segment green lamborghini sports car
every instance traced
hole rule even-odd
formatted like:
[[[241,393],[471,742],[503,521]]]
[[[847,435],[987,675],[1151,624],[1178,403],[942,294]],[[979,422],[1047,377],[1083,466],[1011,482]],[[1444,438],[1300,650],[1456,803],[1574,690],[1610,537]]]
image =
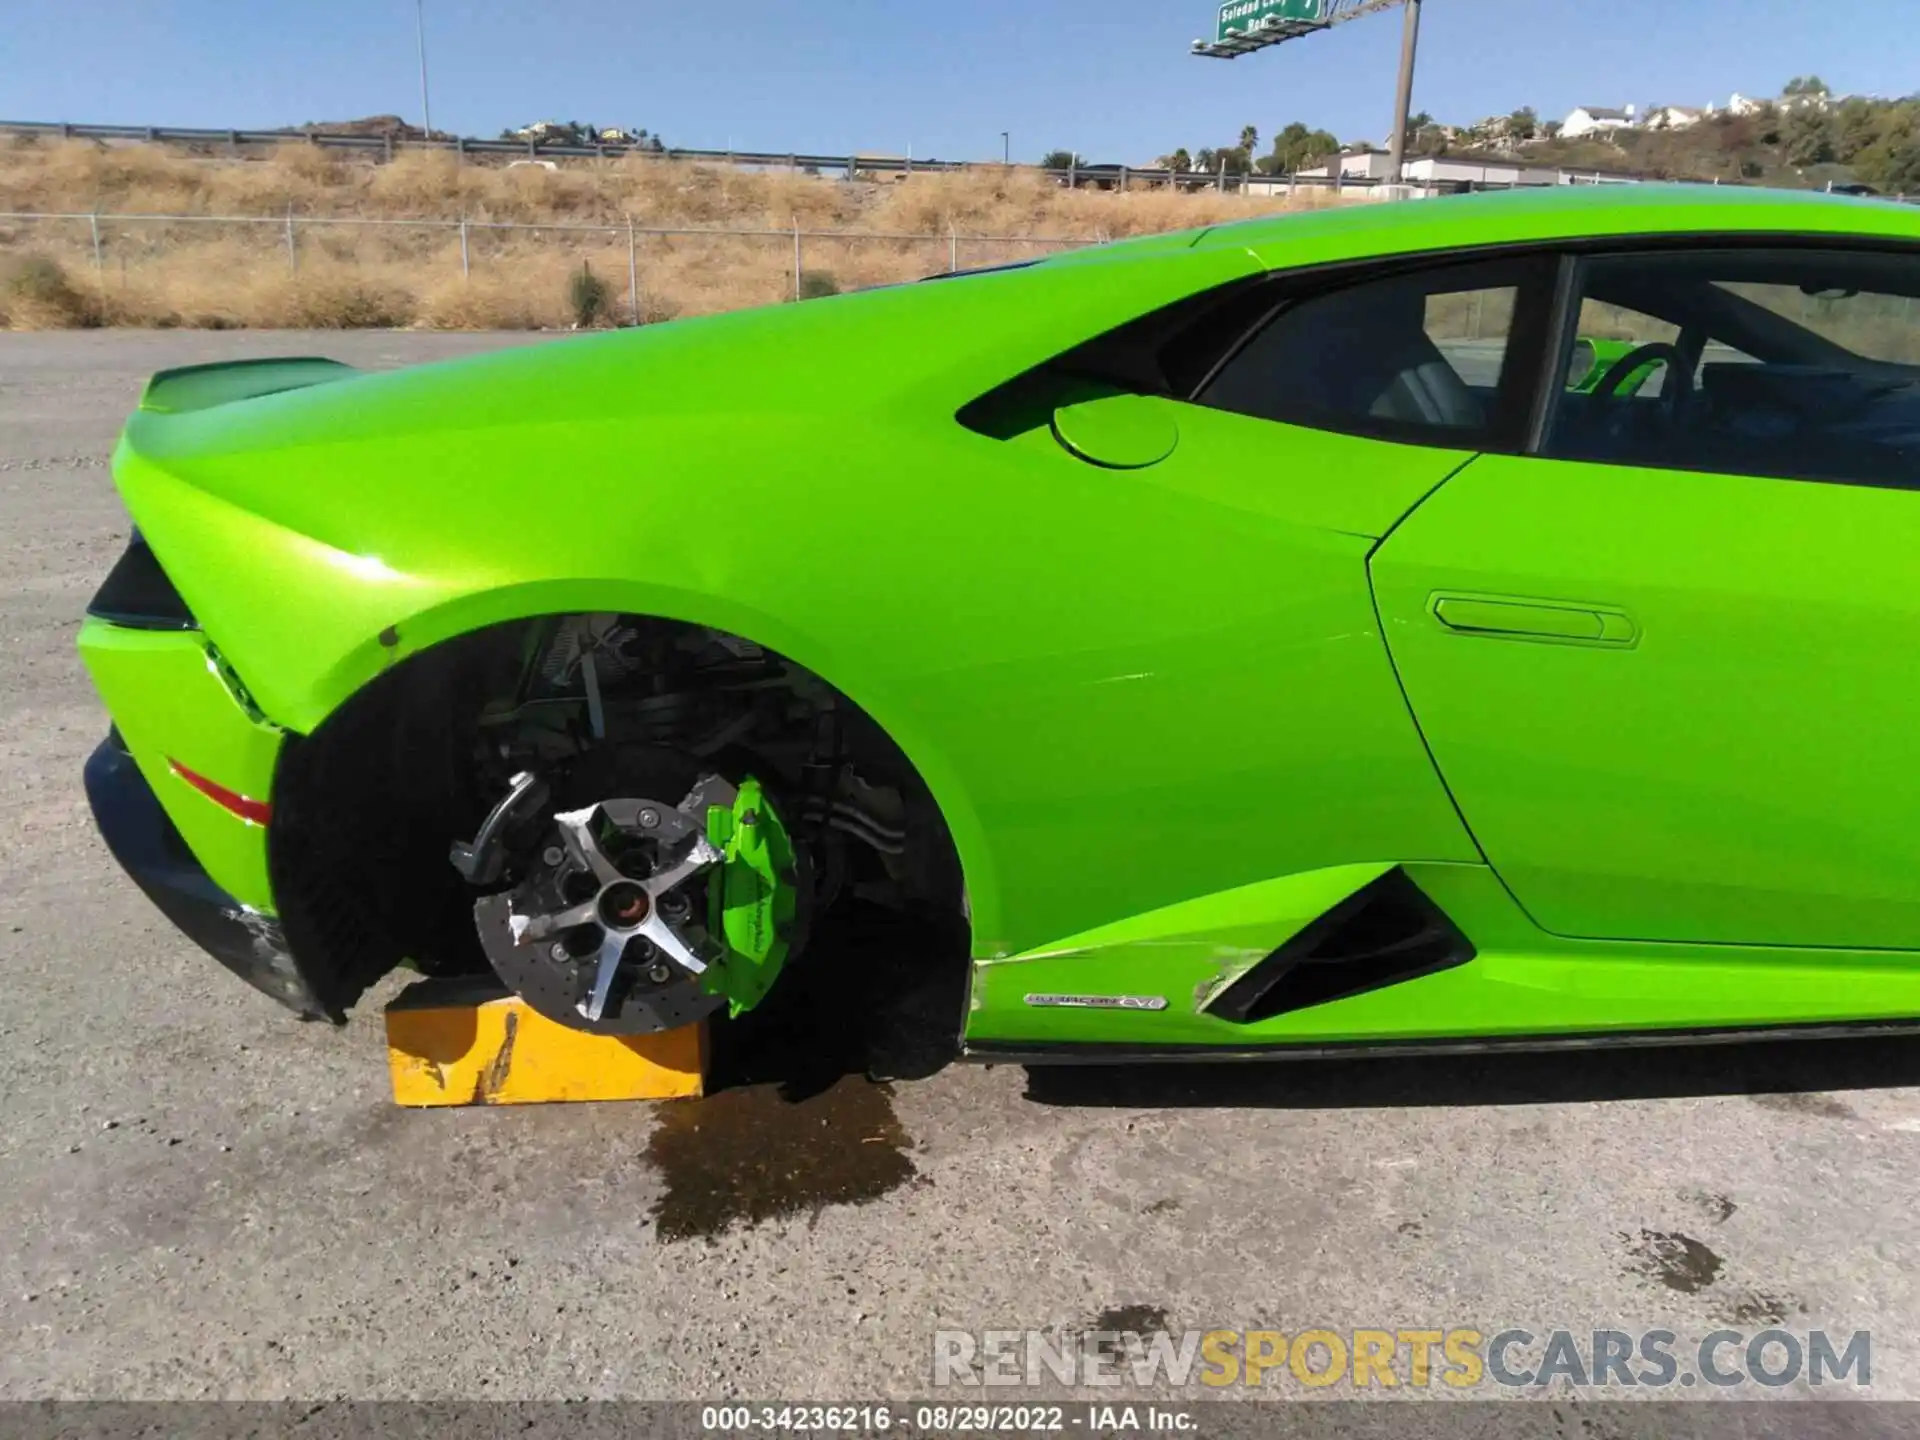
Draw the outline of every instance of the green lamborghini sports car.
[[[200,366],[153,377],[114,458],[135,535],[91,605],[78,644],[114,724],[86,771],[99,828],[129,874],[214,957],[299,1013],[336,1019],[386,970],[495,974],[541,1013],[584,1030],[634,1034],[752,1007],[802,969],[826,913],[855,899],[962,917],[971,939],[965,1050],[1038,1061],[1826,1032],[1920,1019],[1920,211],[1881,201],[1647,185],[1342,207],[1112,245],[1023,265],[373,375],[315,358]]]

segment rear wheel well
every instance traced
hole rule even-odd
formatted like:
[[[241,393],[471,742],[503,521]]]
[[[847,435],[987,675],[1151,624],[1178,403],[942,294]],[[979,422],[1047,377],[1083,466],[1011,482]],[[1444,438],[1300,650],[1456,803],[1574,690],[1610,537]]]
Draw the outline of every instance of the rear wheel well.
[[[471,913],[481,892],[465,883],[448,858],[452,842],[472,837],[518,769],[566,766],[625,744],[672,746],[722,770],[753,771],[785,799],[798,838],[812,850],[811,882],[820,911],[848,894],[906,909],[960,916],[964,906],[960,865],[950,832],[928,787],[904,752],[866,712],[818,675],[741,636],[656,617],[606,613],[541,616],[486,627],[416,654],[363,687],[307,737],[289,737],[279,762],[268,841],[271,882],[288,941],[329,1011],[338,1017],[378,978],[408,960],[427,973],[472,973],[487,969]]]

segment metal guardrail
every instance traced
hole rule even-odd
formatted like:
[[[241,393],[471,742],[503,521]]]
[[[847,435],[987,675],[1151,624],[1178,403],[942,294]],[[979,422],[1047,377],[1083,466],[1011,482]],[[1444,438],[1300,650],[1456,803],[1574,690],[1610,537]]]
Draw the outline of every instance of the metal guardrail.
[[[376,154],[387,160],[401,150],[449,151],[458,156],[508,156],[531,159],[639,157],[643,159],[716,162],[759,168],[843,172],[849,179],[864,175],[896,175],[1010,168],[992,163],[861,155],[833,155],[677,148],[624,143],[573,145],[527,140],[436,139],[277,130],[247,130],[0,121],[0,133],[109,141],[118,140],[228,147],[299,143],[325,148]],[[1259,175],[1109,165],[1073,166],[1062,168],[1011,166],[1037,170],[1067,185],[1122,186],[1134,182],[1237,191],[1249,178],[1262,185],[1286,184],[1289,188],[1368,189],[1388,182],[1351,176]],[[1475,188],[1512,188],[1498,183]]]
[[[646,160],[712,162],[756,168],[843,172],[846,178],[1007,169],[1035,170],[1067,186],[1123,187],[1132,182],[1221,191],[1258,190],[1266,194],[1321,189],[1335,192],[1384,190],[1428,194],[1537,188],[1520,182],[1462,179],[1399,182],[1347,175],[1253,174],[1107,165],[1056,168],[866,155],[833,155],[662,147],[630,143],[560,144],[531,140],[440,139],[281,130],[251,130],[37,122],[0,121],[0,134],[226,147],[236,154],[242,147],[293,143],[378,155],[383,161],[406,149],[453,152],[457,157],[509,156],[536,160],[638,157]],[[1561,184],[1633,183],[1633,177],[1600,174],[1562,166],[1555,171]],[[1920,197],[1901,194],[1885,198],[1920,204]]]

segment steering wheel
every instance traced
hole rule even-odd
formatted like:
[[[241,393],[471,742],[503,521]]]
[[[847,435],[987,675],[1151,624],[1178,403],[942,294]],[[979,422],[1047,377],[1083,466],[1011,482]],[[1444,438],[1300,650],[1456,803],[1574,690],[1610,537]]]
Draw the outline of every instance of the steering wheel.
[[[1656,363],[1665,364],[1668,378],[1660,398],[1664,409],[1675,415],[1691,396],[1691,377],[1687,374],[1677,346],[1668,342],[1650,342],[1636,347],[1617,359],[1594,384],[1590,392],[1596,399],[1609,400],[1617,398],[1627,381],[1643,368]]]
[[[1613,361],[1588,394],[1599,403],[1595,422],[1608,447],[1631,452],[1643,444],[1655,443],[1660,433],[1670,434],[1692,398],[1691,380],[1677,347],[1670,342],[1651,342],[1635,348]],[[1667,377],[1656,410],[1606,403],[1620,398],[1630,381],[1645,382],[1647,366],[1665,364]]]

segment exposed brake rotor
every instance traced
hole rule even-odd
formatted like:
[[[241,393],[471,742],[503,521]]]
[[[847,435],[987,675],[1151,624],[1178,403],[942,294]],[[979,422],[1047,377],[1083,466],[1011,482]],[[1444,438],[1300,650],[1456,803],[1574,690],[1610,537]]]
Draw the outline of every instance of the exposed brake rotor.
[[[752,779],[736,786],[708,774],[677,804],[642,798],[608,798],[554,814],[531,871],[511,890],[484,897],[474,907],[479,936],[493,970],[541,1015],[573,1028],[605,1034],[644,1034],[692,1023],[731,1002],[736,1010],[757,1001],[783,962],[795,904],[795,873],[783,826]]]

